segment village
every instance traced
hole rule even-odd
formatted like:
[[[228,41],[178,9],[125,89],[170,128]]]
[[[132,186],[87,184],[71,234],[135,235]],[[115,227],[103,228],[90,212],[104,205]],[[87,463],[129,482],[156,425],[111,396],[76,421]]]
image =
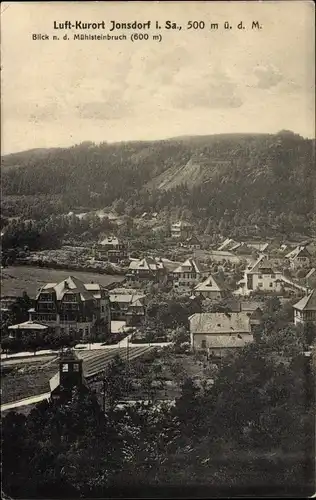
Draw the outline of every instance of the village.
[[[32,405],[35,399],[50,397],[49,383],[50,369],[44,383],[45,391],[39,394],[33,379],[29,378],[29,390],[6,394],[11,372],[5,376],[5,367],[14,361],[17,368],[28,358],[28,369],[37,378],[40,364],[33,362],[47,356],[52,360],[69,347],[83,363],[83,372],[90,380],[101,379],[105,369],[117,353],[125,359],[145,359],[150,350],[153,365],[173,352],[183,373],[191,370],[197,380],[212,383],[214,374],[225,356],[229,355],[260,339],[268,315],[272,312],[283,311],[286,324],[302,329],[316,323],[316,259],[315,246],[312,241],[277,243],[272,240],[237,241],[232,238],[216,237],[210,246],[203,236],[195,233],[193,224],[180,220],[170,224],[169,229],[161,238],[161,246],[165,251],[136,249],[128,237],[106,234],[90,246],[79,248],[79,255],[85,254],[87,261],[95,270],[109,265],[120,277],[120,282],[113,282],[105,286],[94,280],[83,282],[77,277],[75,269],[60,282],[44,283],[31,298],[24,292],[23,297],[1,296],[2,330],[3,394],[4,410]],[[168,367],[169,389],[162,390],[164,400],[174,401],[176,385]],[[42,252],[24,253],[23,264],[29,260],[34,266]],[[156,221],[158,215],[144,213],[140,221]],[[73,269],[71,260],[68,254],[67,268]],[[124,394],[125,400],[130,399],[130,394]],[[79,268],[83,269],[85,264],[82,260]],[[152,223],[150,231],[157,226]]]
[[[1,257],[1,496],[6,500],[137,498],[310,498],[315,494],[316,326],[316,256],[314,52],[315,20],[312,2],[202,2],[149,2],[141,8],[133,2],[6,2],[2,10],[2,107],[0,251]],[[121,32],[113,36],[102,33],[114,28]]]

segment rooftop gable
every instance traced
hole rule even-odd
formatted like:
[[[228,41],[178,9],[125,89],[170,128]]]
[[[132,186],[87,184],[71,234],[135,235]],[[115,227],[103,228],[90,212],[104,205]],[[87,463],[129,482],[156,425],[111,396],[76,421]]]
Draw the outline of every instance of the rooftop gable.
[[[264,255],[261,255],[253,265],[247,272],[248,274],[265,273],[271,274],[272,273],[280,273],[280,271],[276,269],[276,268],[275,264]]]
[[[197,273],[197,274],[205,272],[204,268],[198,263],[193,259],[189,258],[184,263],[179,266],[173,271],[174,273],[193,272]]]
[[[105,238],[99,242],[99,245],[105,246],[106,245],[112,245],[117,246],[119,245],[119,241],[117,237],[114,237],[110,236]]]
[[[196,286],[194,290],[202,292],[203,291],[223,291],[223,289],[219,284],[214,278],[211,274],[208,278],[201,283]]]
[[[316,291],[314,288],[309,294],[305,296],[299,301],[295,304],[293,306],[294,309],[297,309],[301,311],[316,311]]]
[[[82,281],[77,278],[73,276],[69,276],[69,277],[59,283],[50,283],[43,286],[39,291],[37,297],[43,292],[56,292],[56,298],[58,301],[62,300],[65,294],[70,292],[80,294],[81,300],[85,301],[88,300],[93,300],[94,298],[93,292],[86,288],[86,285]],[[101,290],[99,285],[99,289],[95,288],[93,290]],[[95,286],[97,284],[92,284]]]
[[[311,256],[309,252],[306,247],[307,246],[298,245],[298,246],[286,255],[285,257],[291,260],[296,258],[299,257],[309,257]]]

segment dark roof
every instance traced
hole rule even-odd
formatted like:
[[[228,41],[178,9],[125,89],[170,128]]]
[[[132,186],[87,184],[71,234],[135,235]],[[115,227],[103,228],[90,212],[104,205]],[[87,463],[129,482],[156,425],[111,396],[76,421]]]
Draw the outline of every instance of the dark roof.
[[[80,298],[84,301],[93,300],[94,296],[92,292],[86,289],[85,285],[82,281],[77,278],[73,276],[69,276],[68,278],[64,280],[57,284],[55,283],[50,283],[43,286],[40,290],[38,296],[42,292],[51,292],[55,291],[57,300],[62,300],[64,296],[67,292],[76,293],[80,294]]]
[[[58,359],[62,362],[73,361],[81,361],[78,357],[76,353],[72,350],[71,349],[67,349],[67,350],[61,353],[60,355],[60,359]]]
[[[186,243],[190,243],[194,242],[195,243],[200,244],[200,242],[197,237],[196,235],[194,235],[190,236],[190,237],[186,239]]]
[[[295,309],[307,311],[316,311],[316,290],[314,289],[309,294],[304,297],[292,307],[296,308]]]

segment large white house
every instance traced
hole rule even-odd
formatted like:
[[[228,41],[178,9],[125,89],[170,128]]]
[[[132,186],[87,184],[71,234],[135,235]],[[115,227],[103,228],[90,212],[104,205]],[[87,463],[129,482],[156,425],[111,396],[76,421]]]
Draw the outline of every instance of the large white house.
[[[251,329],[250,317],[247,313],[241,312],[236,313],[232,312],[230,313],[196,313],[189,317],[190,327],[190,334],[191,348],[195,350],[206,350],[211,354],[223,356],[229,350],[243,347],[248,343],[253,341],[253,336]]]
[[[245,270],[243,279],[238,282],[239,287],[236,293],[243,295],[248,295],[252,292],[256,291],[273,292],[281,292],[283,286],[282,281],[282,272],[275,268],[274,264],[269,261],[265,255],[261,255],[254,264],[250,266]]]

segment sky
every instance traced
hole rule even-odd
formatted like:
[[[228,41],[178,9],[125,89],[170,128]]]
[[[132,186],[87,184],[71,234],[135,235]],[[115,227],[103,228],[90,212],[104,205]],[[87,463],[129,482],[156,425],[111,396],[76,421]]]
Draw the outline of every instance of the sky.
[[[3,154],[34,148],[70,146],[83,141],[110,142],[133,140],[152,140],[178,136],[229,133],[275,133],[283,129],[291,130],[305,137],[315,137],[315,13],[314,2],[298,1],[285,2],[67,2],[3,2],[1,6],[1,78],[2,90],[1,107],[2,129],[1,138]],[[149,39],[131,42],[130,36],[135,30],[109,32],[112,22],[152,21],[151,29],[141,31],[149,34]],[[54,30],[54,22],[66,21],[105,22],[106,30],[67,31]],[[73,40],[74,33],[107,34],[126,34],[127,41],[89,41]],[[188,21],[204,21],[205,29],[187,30]],[[181,30],[164,30],[166,20],[175,21]],[[50,40],[32,40],[32,34],[49,34]],[[251,29],[252,21],[259,21],[263,29]],[[162,34],[161,43],[152,38],[156,33]],[[231,31],[223,28],[225,20],[232,25]],[[246,28],[239,31],[236,27],[242,20]],[[154,28],[157,20],[163,28],[159,32]],[[209,29],[212,23],[219,23],[218,30]],[[52,35],[58,35],[61,40],[52,40]],[[61,39],[66,32],[69,40]]]

